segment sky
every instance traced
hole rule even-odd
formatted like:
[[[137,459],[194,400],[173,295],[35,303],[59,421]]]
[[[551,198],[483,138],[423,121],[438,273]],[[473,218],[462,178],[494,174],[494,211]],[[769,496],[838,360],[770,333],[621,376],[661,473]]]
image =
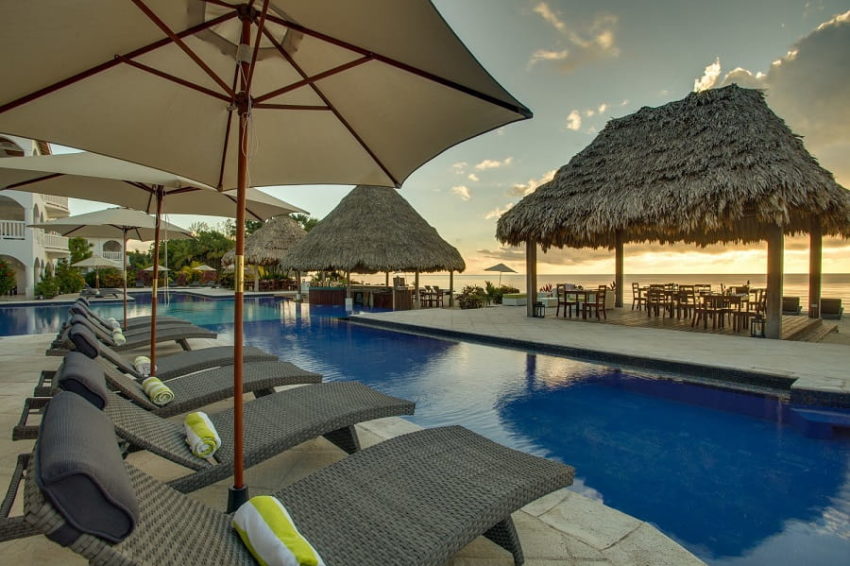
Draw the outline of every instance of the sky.
[[[494,237],[499,216],[542,183],[592,141],[608,120],[684,98],[692,91],[735,84],[765,90],[769,106],[803,139],[806,147],[843,187],[850,187],[850,0],[717,0],[713,2],[673,0],[634,1],[522,0],[435,0],[434,5],[481,63],[505,88],[534,112],[533,119],[509,125],[455,146],[421,167],[404,183],[400,194],[464,256],[468,274],[481,274],[484,268],[501,261],[524,273],[525,249],[503,246]],[[626,245],[625,273],[760,273],[766,269],[766,244],[742,247],[717,245],[702,249],[687,245]],[[614,272],[613,251],[566,248],[538,255],[538,273],[604,274]],[[270,187],[267,192],[309,211],[313,217],[322,218],[354,187],[348,186]],[[850,240],[824,239],[823,272],[850,273]],[[807,273],[809,260],[807,238],[786,238],[785,272]],[[200,220],[214,225],[223,219],[172,215],[168,220],[185,227]],[[72,215],[104,207],[83,201],[71,201]]]

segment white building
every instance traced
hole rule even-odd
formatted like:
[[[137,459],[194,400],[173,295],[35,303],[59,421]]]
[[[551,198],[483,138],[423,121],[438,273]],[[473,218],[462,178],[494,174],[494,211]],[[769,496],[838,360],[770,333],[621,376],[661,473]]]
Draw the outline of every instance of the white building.
[[[7,262],[16,273],[17,287],[12,292],[20,297],[32,298],[34,288],[47,264],[55,264],[57,259],[69,256],[68,238],[40,229],[30,228],[26,225],[67,217],[69,213],[68,198],[4,189],[0,194],[0,258]],[[13,136],[0,136],[0,158],[7,157],[49,153],[47,144]],[[90,240],[93,253],[119,262],[123,261],[123,246],[120,240]]]

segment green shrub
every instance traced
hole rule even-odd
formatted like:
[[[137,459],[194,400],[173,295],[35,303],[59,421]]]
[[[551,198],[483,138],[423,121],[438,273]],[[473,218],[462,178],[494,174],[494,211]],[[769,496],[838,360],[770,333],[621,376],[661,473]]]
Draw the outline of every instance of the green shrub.
[[[55,276],[58,292],[62,294],[75,293],[79,292],[85,285],[85,281],[78,269],[71,267],[67,259],[60,259],[57,264]]]
[[[47,299],[52,298],[59,294],[59,287],[53,272],[52,265],[48,264],[43,271],[39,282],[35,285],[34,290],[35,296]]]
[[[487,302],[488,297],[486,292],[479,286],[467,286],[462,289],[461,293],[457,298],[458,305],[462,309],[469,309],[482,308]]]
[[[518,293],[520,289],[507,285],[502,285],[499,287],[494,286],[490,281],[485,281],[486,289],[486,294],[488,298],[488,302],[494,304],[502,304],[503,295],[507,294]]]
[[[4,295],[10,292],[17,284],[14,270],[9,265],[6,261],[0,259],[0,295]]]

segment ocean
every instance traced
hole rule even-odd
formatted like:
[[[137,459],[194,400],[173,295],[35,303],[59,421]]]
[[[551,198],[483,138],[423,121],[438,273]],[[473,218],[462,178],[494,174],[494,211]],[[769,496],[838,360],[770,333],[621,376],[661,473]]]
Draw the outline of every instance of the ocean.
[[[632,283],[636,282],[643,286],[652,283],[711,284],[713,289],[720,289],[721,285],[730,286],[745,285],[748,281],[752,287],[766,287],[766,274],[666,274],[660,275],[628,274],[624,274],[624,304],[629,307],[632,296]],[[538,275],[538,288],[547,284],[570,283],[592,288],[602,284],[611,285],[614,279],[613,274],[586,275],[564,274]],[[827,298],[841,298],[844,307],[850,307],[850,274],[822,274],[821,296]],[[783,296],[797,296],[801,298],[801,304],[805,306],[808,295],[808,274],[784,274]],[[484,287],[487,280],[498,286],[499,272],[480,274],[454,274],[454,289],[459,292],[464,286],[473,285]],[[420,274],[420,285],[435,285],[445,289],[449,288],[449,274]],[[526,291],[525,274],[506,273],[501,276],[501,284],[516,287],[522,292]],[[383,284],[385,279],[383,274],[362,275],[356,274],[352,277],[358,281],[370,283]],[[412,285],[414,280],[413,274],[399,274],[404,276],[408,285]]]

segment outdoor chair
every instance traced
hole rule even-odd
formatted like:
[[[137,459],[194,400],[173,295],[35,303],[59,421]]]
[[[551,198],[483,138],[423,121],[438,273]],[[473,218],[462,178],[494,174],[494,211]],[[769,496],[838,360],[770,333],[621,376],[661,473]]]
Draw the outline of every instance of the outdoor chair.
[[[64,377],[87,383],[94,383],[97,389],[109,387],[145,410],[162,417],[168,417],[196,410],[209,404],[233,397],[233,366],[205,370],[165,382],[174,394],[174,400],[163,406],[153,404],[138,381],[122,373],[101,358],[95,361],[77,352],[69,352],[58,369],[50,374],[50,388],[38,387],[34,397],[26,399],[19,423],[13,429],[12,440],[36,438],[38,426],[27,424],[30,417],[41,413],[51,397],[59,391]],[[275,387],[321,383],[322,379],[320,374],[303,370],[288,362],[266,361],[245,363],[243,367],[243,393],[252,393],[257,398],[275,393]],[[41,382],[47,381],[43,375]]]
[[[70,314],[78,314],[86,317],[93,323],[98,323],[105,331],[112,332],[112,327],[110,323],[90,308],[86,302],[78,299],[69,309]],[[119,320],[125,331],[141,328],[149,330],[152,318],[151,316],[137,316],[128,318],[126,327],[123,327],[123,320]],[[193,324],[190,322],[180,318],[168,316],[157,316],[157,324],[162,326],[180,324]]]
[[[360,445],[354,424],[388,417],[414,414],[414,402],[385,395],[358,382],[333,382],[301,386],[257,398],[244,404],[244,464],[246,468],[262,462],[306,441],[322,436],[349,454],[359,451]],[[186,468],[192,472],[168,482],[172,487],[184,492],[194,491],[230,476],[233,468],[233,408],[207,413],[223,442],[210,461],[194,456],[187,444],[183,423],[156,415],[111,392],[107,392],[104,412],[110,419],[118,435],[134,449],[147,450]],[[58,396],[45,400],[45,416],[50,414],[50,405]]]
[[[560,310],[563,305],[564,309],[564,318],[568,315],[572,318],[572,311],[575,307],[576,315],[578,316],[579,305],[577,296],[575,294],[571,294],[570,291],[574,286],[565,284],[556,284],[556,291],[557,304],[556,309],[556,317],[560,314]]]
[[[271,494],[282,501],[296,526],[329,566],[419,566],[444,564],[478,536],[484,535],[510,552],[518,566],[524,561],[521,545],[510,514],[546,494],[572,484],[574,470],[569,466],[509,449],[459,426],[427,429],[392,438],[319,470]],[[72,514],[76,511],[55,503],[55,495],[45,496],[40,478],[43,463],[57,443],[74,455],[71,465],[87,469],[101,452],[91,438],[96,434],[108,442],[102,413],[75,398],[62,398],[56,420],[49,410],[43,424],[46,447],[37,442],[27,471],[24,492],[24,516],[30,526],[88,559],[91,564],[149,565],[154,564],[256,565],[255,561],[231,526],[232,517],[174,490],[109,452],[97,471],[120,485],[115,498],[137,509],[137,520],[112,543],[94,534]]]
[[[667,309],[666,296],[663,286],[657,286],[651,285],[646,292],[645,299],[645,305],[647,316],[663,316]]]
[[[100,293],[100,297],[112,296],[120,299],[123,295],[123,289],[103,287],[99,289]]]
[[[632,282],[632,291],[633,297],[632,306],[632,310],[642,310],[646,305],[646,299],[643,294],[643,290],[642,290],[637,282]]]
[[[841,319],[843,312],[842,300],[839,298],[821,298],[821,305],[820,314],[822,319]]]
[[[707,329],[708,317],[712,319],[712,329],[721,328],[725,327],[725,316],[731,312],[729,307],[728,298],[723,295],[702,295],[700,303],[695,310],[691,326],[695,328],[702,320],[704,329]]]
[[[800,298],[796,297],[782,296],[782,313],[785,314],[795,315],[799,315],[801,312]]]
[[[582,317],[586,319],[589,314],[594,314],[596,319],[600,321],[600,312],[602,317],[607,320],[607,315],[605,310],[606,288],[602,285],[593,295],[593,299],[582,303],[581,305],[582,311]]]
[[[215,346],[197,350],[180,352],[164,356],[158,356],[154,375],[163,380],[168,380],[201,370],[221,366],[229,366],[233,364],[233,346]],[[142,379],[147,376],[140,374],[131,361],[98,340],[87,328],[78,325],[69,329],[68,335],[74,350],[79,351],[91,358],[95,358],[100,355],[113,364],[122,372],[130,375],[137,379]],[[278,357],[255,347],[246,346],[243,350],[243,362],[268,361],[276,361]]]
[[[444,294],[445,292],[436,285],[432,287],[432,306],[439,307],[444,307]]]
[[[675,307],[677,314],[677,319],[684,317],[688,318],[692,317],[697,306],[697,298],[694,285],[680,285],[676,299]]]
[[[75,326],[82,325],[98,337],[100,342],[118,351],[131,350],[150,345],[150,331],[133,331],[125,334],[126,343],[119,345],[113,340],[112,336],[99,330],[89,321],[78,315],[73,315],[70,327],[61,330],[60,334],[47,351],[47,355],[62,355],[71,348],[70,333]],[[192,350],[187,339],[192,338],[217,338],[216,332],[194,325],[174,325],[157,329],[156,343],[172,341],[177,342],[183,350]]]

